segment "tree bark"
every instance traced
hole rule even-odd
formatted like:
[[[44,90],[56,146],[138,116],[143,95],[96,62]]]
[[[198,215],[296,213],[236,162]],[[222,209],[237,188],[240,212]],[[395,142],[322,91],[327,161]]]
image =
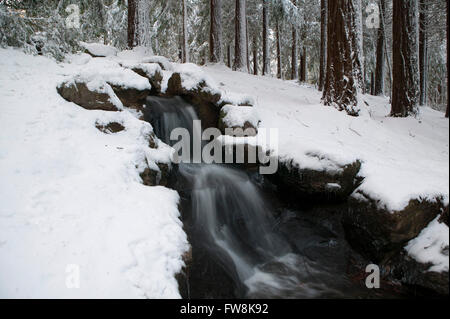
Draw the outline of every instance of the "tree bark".
[[[327,60],[327,35],[328,13],[328,0],[321,0],[321,38],[320,55],[320,59],[319,82],[319,89],[321,92],[324,88]]]
[[[292,47],[291,68],[291,79],[294,80],[298,79],[298,63],[297,56],[298,58],[297,48],[297,29],[295,25],[293,25],[292,30]],[[294,6],[297,6],[297,0],[292,0]]]
[[[282,68],[281,53],[281,49],[280,26],[278,20],[276,23],[276,38],[277,56],[277,78],[282,79]]]
[[[187,11],[186,0],[182,0],[183,12],[183,63],[189,63],[190,59],[189,54],[188,40],[187,27]]]
[[[234,68],[238,71],[248,72],[247,58],[246,35],[246,0],[236,0],[236,6],[235,29],[235,63]]]
[[[263,0],[263,75],[271,75],[270,64],[269,41],[269,4],[268,0]]]
[[[300,60],[301,60],[300,67],[300,81],[302,82],[306,82],[307,76],[307,65],[306,52],[306,48],[304,45],[303,47]]]
[[[227,66],[230,68],[232,68],[232,55],[231,57],[232,53],[231,47],[229,44],[227,47]]]
[[[128,3],[128,19],[127,40],[127,44],[129,49],[132,49],[136,44],[136,4],[137,6],[136,0],[129,0]]]
[[[256,37],[254,38],[253,47],[253,73],[254,75],[258,75],[258,51],[257,42],[258,42]]]
[[[419,95],[418,62],[418,46],[417,39],[418,31],[417,10],[418,12],[417,0],[393,0],[393,42],[397,48],[393,52],[393,74],[392,105],[391,116],[398,117],[405,117],[409,115],[415,115],[417,112],[417,106]]]
[[[419,0],[419,11],[420,9],[419,18],[419,62],[420,84],[420,92],[419,105],[426,105],[427,93],[427,87],[428,51],[428,46],[427,23],[427,13],[428,7],[427,0]]]
[[[378,30],[376,57],[375,82],[373,94],[378,96],[384,94],[385,65],[385,32],[384,19],[380,17],[380,27]],[[385,16],[385,9],[386,7],[385,0],[380,0],[379,2],[380,16],[383,17]]]
[[[449,110],[450,103],[449,105],[450,97],[450,66],[449,68],[450,57],[448,53],[450,48],[449,41],[448,42],[450,32],[449,23],[449,3],[447,0],[447,108],[445,116],[447,118],[449,118],[450,108]]]
[[[211,0],[210,3],[211,20],[210,25],[210,62],[216,63],[223,62],[222,39],[222,0]]]
[[[327,67],[326,78],[324,87],[323,100],[325,105],[333,105],[339,110],[345,110],[349,115],[358,116],[360,111],[358,105],[358,94],[362,89],[361,61],[359,60],[360,52],[360,43],[358,39],[357,24],[357,13],[352,0],[328,1],[328,17],[327,36],[328,40],[327,51]]]

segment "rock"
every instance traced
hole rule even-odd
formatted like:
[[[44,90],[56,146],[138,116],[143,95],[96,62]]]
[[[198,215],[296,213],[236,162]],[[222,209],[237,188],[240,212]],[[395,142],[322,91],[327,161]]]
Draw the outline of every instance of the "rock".
[[[102,57],[113,56],[117,55],[118,51],[117,49],[111,46],[106,45],[99,43],[90,43],[80,42],[80,46],[82,46],[85,50],[85,52],[93,57]]]
[[[153,169],[149,167],[146,168],[140,175],[143,181],[143,184],[147,186],[167,186],[169,177],[170,171],[169,165],[164,163],[157,163],[157,165],[159,169],[159,171]]]
[[[289,162],[280,162],[278,170],[274,175],[269,175],[269,177],[284,195],[291,197],[294,201],[311,202],[339,202],[346,201],[347,199],[361,183],[361,179],[357,176],[361,167],[361,161],[356,161],[353,163],[342,167],[337,171],[317,171],[309,169],[301,169]]]
[[[181,75],[180,73],[174,73],[168,81],[168,88],[166,94],[169,96],[180,96],[194,107],[199,118],[202,122],[203,128],[217,127],[220,115],[220,109],[218,105],[221,95],[214,92],[214,90],[208,87],[206,81],[201,81],[192,89],[188,90],[183,87]]]
[[[168,71],[172,71],[173,70],[173,66],[172,65],[168,59],[162,56],[149,56],[151,57],[147,57],[142,60],[143,63],[156,63],[160,66],[162,70]]]
[[[219,122],[217,127],[221,130],[222,134],[227,135],[239,137],[250,136],[256,136],[258,131],[257,130],[258,122],[259,122],[252,107],[244,107],[238,106],[226,105],[221,109]],[[233,129],[234,133],[229,133],[228,129]]]
[[[138,110],[142,110],[145,103],[146,98],[150,95],[151,91],[146,89],[147,90],[141,90],[124,86],[110,84],[114,92],[120,100],[124,106],[126,106]]]
[[[422,230],[434,219],[440,214],[443,209],[443,205],[440,201],[432,202],[425,200],[421,201],[417,200],[411,200],[408,206],[404,209],[400,211],[390,212],[385,209],[379,207],[378,203],[366,195],[360,193],[358,197],[353,196],[349,201],[349,207],[343,215],[343,223],[347,238],[353,247],[364,256],[375,262],[380,262],[396,254],[405,247],[408,242],[417,237]]]
[[[106,125],[100,124],[101,123],[96,123],[96,128],[103,132],[103,133],[110,134],[118,133],[125,130],[125,128],[121,123],[115,122],[111,122]]]
[[[403,250],[381,265],[380,270],[381,268],[382,273],[392,279],[400,281],[402,284],[412,288],[416,296],[434,297],[449,295],[449,272],[444,272],[440,273],[427,271],[432,265],[421,264],[412,258]]]
[[[142,76],[148,79],[152,87],[151,92],[152,95],[157,95],[161,93],[161,85],[163,78],[163,74],[161,68],[158,64],[149,64],[147,65],[143,64],[139,64],[139,65],[133,67],[132,70],[141,76]]]
[[[118,111],[117,103],[112,103],[117,99],[111,87],[107,83],[103,83],[98,89],[93,89],[89,88],[88,84],[80,80],[72,80],[61,83],[57,88],[58,93],[66,100],[74,103],[86,109],[91,110]]]

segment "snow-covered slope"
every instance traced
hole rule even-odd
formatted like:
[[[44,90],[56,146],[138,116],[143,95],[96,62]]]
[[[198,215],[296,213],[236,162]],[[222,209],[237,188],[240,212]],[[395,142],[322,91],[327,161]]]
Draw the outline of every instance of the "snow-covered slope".
[[[292,82],[234,72],[222,65],[214,65],[203,68],[220,86],[227,94],[241,94],[253,96],[261,122],[260,127],[278,128],[280,137],[279,152],[281,160],[292,160],[301,167],[320,170],[336,168],[336,164],[344,165],[359,159],[363,161],[361,175],[366,178],[359,189],[391,210],[401,210],[406,207],[410,199],[419,198],[432,198],[443,195],[447,204],[449,199],[449,122],[443,114],[426,107],[421,108],[419,119],[411,118],[400,119],[387,117],[390,111],[388,98],[363,96],[368,105],[360,117],[356,118],[321,104],[321,94],[315,89]]]
[[[144,136],[153,130],[150,125],[136,119],[129,111],[117,112],[88,111],[61,98],[56,91],[56,87],[66,74],[75,74],[77,65],[86,63],[90,58],[83,55],[73,60],[73,64],[58,64],[47,58],[29,56],[15,50],[0,50],[0,297],[15,298],[37,297],[42,298],[179,298],[178,286],[174,276],[183,267],[182,255],[188,248],[186,236],[182,229],[177,206],[179,198],[176,192],[162,187],[147,187],[141,184],[138,170],[148,161],[167,159],[167,155],[150,149]],[[124,132],[106,135],[95,128],[96,122],[106,123],[110,121],[120,122],[127,128]],[[66,283],[72,288],[77,275],[79,269],[79,289],[69,289]]]

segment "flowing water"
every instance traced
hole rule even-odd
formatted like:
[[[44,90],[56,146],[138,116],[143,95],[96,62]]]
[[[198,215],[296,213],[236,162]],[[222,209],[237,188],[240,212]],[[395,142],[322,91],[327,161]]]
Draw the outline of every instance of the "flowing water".
[[[310,215],[290,210],[283,205],[272,190],[263,187],[262,177],[236,168],[222,165],[194,164],[183,163],[179,165],[177,179],[173,186],[181,193],[183,200],[183,221],[193,249],[193,262],[189,284],[192,297],[304,298],[358,297],[369,292],[361,286],[361,282],[355,283],[348,276],[349,259],[355,255],[344,239],[338,218],[318,213]],[[173,128],[182,127],[192,131],[192,121],[197,119],[194,108],[178,97],[169,99],[154,97],[150,97],[147,102],[146,120],[152,123],[158,137],[167,143],[173,145],[175,141],[170,141],[170,133]],[[226,289],[231,285],[233,289]]]

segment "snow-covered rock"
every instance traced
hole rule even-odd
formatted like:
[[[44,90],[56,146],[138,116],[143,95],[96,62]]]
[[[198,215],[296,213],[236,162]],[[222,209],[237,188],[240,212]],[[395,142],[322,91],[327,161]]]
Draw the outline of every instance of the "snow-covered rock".
[[[229,105],[225,105],[221,110],[221,115],[219,123],[219,129],[221,129],[223,134],[227,134],[226,130],[227,128],[234,129],[240,128],[248,136],[255,136],[257,133],[257,129],[259,121],[255,110],[253,107],[239,106]]]
[[[118,52],[118,50],[112,46],[106,45],[99,43],[92,43],[80,42],[80,46],[84,48],[86,53],[92,56],[93,57],[101,57],[116,56]]]

